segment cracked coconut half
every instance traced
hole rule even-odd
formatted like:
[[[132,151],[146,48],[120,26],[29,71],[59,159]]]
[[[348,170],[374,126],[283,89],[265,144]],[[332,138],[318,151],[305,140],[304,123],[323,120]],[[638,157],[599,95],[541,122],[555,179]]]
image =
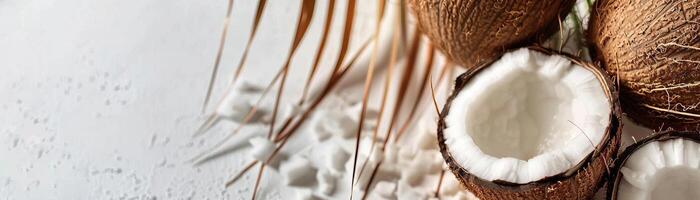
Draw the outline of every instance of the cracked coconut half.
[[[619,108],[616,91],[608,77],[594,65],[579,61],[572,56],[561,54],[539,47],[531,47],[516,50],[506,53],[496,60],[464,74],[457,79],[455,89],[443,110],[438,130],[438,138],[441,152],[451,170],[466,188],[482,199],[578,199],[591,197],[601,185],[619,145]]]
[[[666,199],[683,200],[700,199],[700,133],[667,132],[654,135],[642,140],[627,148],[616,162],[614,177],[608,188],[608,199],[618,199],[622,200],[631,199]]]

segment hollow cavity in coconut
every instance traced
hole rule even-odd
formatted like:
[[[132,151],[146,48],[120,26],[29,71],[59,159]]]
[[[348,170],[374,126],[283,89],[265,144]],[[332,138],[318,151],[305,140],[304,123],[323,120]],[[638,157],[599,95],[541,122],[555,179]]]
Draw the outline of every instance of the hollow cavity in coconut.
[[[432,43],[453,61],[466,68],[473,68],[502,54],[508,49],[537,40],[544,39],[558,27],[558,20],[560,16],[564,18],[575,2],[575,0],[505,0],[499,1],[477,0],[410,0],[409,2],[421,29],[430,39]]]
[[[617,161],[615,167],[614,177],[608,187],[608,198],[613,199],[687,199],[700,199],[700,133],[666,132],[651,136],[634,144],[626,149]]]
[[[595,56],[612,77],[618,78],[620,85],[620,100],[624,111],[629,117],[647,127],[653,129],[671,127],[677,130],[700,130],[700,69],[700,0],[674,0],[660,1],[638,0],[598,0],[594,7],[589,25],[588,37],[594,46]]]
[[[609,79],[596,66],[576,60],[572,57],[536,47],[515,50],[505,54],[497,60],[462,75],[458,78],[454,91],[443,110],[438,130],[439,147],[445,160],[454,174],[469,190],[481,199],[542,199],[555,196],[562,199],[579,199],[591,197],[601,185],[609,163],[619,147],[619,124],[617,94]]]

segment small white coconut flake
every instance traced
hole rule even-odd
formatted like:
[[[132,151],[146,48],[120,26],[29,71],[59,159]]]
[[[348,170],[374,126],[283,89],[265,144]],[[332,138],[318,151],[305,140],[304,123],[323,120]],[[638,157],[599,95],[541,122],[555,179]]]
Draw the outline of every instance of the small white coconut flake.
[[[437,136],[437,131],[436,122],[428,120],[421,120],[418,124],[417,131],[418,137],[415,141],[417,147],[423,150],[438,149]]]
[[[399,157],[399,148],[395,145],[387,145],[384,152],[384,162],[388,164],[395,165],[399,164],[398,163]]]
[[[326,131],[324,127],[326,125],[318,122],[323,122],[322,120],[318,120],[314,119],[312,122],[312,126],[313,128],[311,130],[313,134],[312,135],[312,136],[315,141],[324,141],[329,138],[330,138],[331,134],[327,131]]]
[[[397,199],[406,200],[427,200],[431,197],[430,193],[426,192],[425,191],[421,189],[415,188],[408,184],[400,181],[398,184],[397,191],[396,196],[397,194]]]
[[[412,166],[408,168],[406,168],[401,170],[401,177],[400,182],[407,184],[411,186],[416,186],[420,184],[424,175],[425,175],[425,168],[417,166]]]
[[[399,148],[398,155],[398,164],[401,165],[407,166],[411,164],[413,160],[416,155],[416,149],[412,148]]]
[[[286,104],[281,118],[279,119],[286,119],[291,118],[298,114],[301,110],[301,108],[297,105],[292,103],[290,104]]]
[[[388,199],[392,198],[395,196],[396,188],[397,187],[395,182],[383,181],[379,181],[375,186],[373,192],[381,197]]]
[[[442,169],[442,165],[444,161],[439,151],[433,150],[422,150],[417,154],[413,162],[413,166],[424,168],[426,173],[434,174],[440,172]]]
[[[380,147],[382,141],[379,140],[375,141],[370,137],[365,137],[361,139],[359,147],[360,147],[359,152],[359,158],[362,158],[363,160],[367,158],[373,163],[377,163],[383,160],[384,158],[384,153],[382,149]]]
[[[363,175],[359,177],[356,177],[357,181],[356,182],[356,188],[363,192],[366,192],[367,186],[371,177],[370,174],[372,169],[377,166],[377,163],[370,161],[367,164],[368,168],[366,168]],[[388,164],[382,164],[377,171],[377,175],[386,178],[399,178],[400,174],[396,166]],[[350,161],[348,166],[352,166],[352,161]],[[358,163],[358,169],[362,164],[363,163]],[[369,188],[371,192],[374,189]],[[376,187],[376,185],[373,186]]]
[[[249,144],[250,143],[252,147],[250,151],[250,155],[256,160],[263,162],[265,162],[268,158],[273,152],[275,148],[275,145],[269,140],[263,137],[257,137],[249,140]]]
[[[288,160],[282,163],[279,170],[281,175],[284,177],[286,184],[296,186],[302,186],[309,185],[314,179],[316,170],[309,160],[299,155],[294,155]]]
[[[346,116],[344,116],[329,127],[332,134],[337,135],[339,135],[344,138],[347,139],[354,137],[357,133],[356,131],[357,125],[355,121]]]
[[[356,186],[354,187],[360,190],[358,191],[366,192],[368,192],[364,190],[368,187],[367,186],[369,183],[370,176],[366,175],[363,174],[363,176],[355,177],[356,181]],[[369,163],[368,166],[372,166],[371,163]]]
[[[316,176],[318,185],[318,192],[319,192],[325,195],[332,195],[335,189],[336,177],[326,170],[320,170],[317,174]]]
[[[456,194],[460,191],[462,190],[461,186],[459,182],[454,175],[450,172],[446,172],[443,178],[443,180],[440,191],[440,195],[443,196],[451,196]]]
[[[400,181],[405,183],[411,186],[416,186],[421,184],[425,176],[431,174],[436,174],[441,172],[443,163],[444,162],[438,151],[432,150],[424,150],[419,152],[414,156],[409,165],[398,164],[397,168],[401,169],[400,170]]]
[[[218,107],[217,106],[216,113],[221,116],[232,119],[236,121],[242,121],[248,111],[252,108],[252,104],[245,98],[240,98],[235,91],[230,91],[226,95],[222,100]]]
[[[452,101],[451,111],[445,119],[446,125],[444,132],[446,146],[458,164],[476,176],[489,181],[499,180],[517,183],[527,183],[564,172],[569,169],[589,155],[601,141],[610,120],[611,107],[601,84],[593,73],[559,55],[546,55],[536,51],[527,49],[520,49],[506,54],[500,59],[474,76]]]
[[[314,123],[316,127],[314,131],[320,131],[315,134],[319,134],[319,139],[323,139],[327,138],[326,134],[333,136],[340,136],[345,139],[349,139],[356,134],[357,122],[351,118],[352,113],[345,113],[341,110],[333,109],[327,109],[325,110],[319,110],[314,116]]]
[[[368,106],[365,111],[363,130],[372,130],[377,126],[376,121],[379,115],[379,113],[377,109]],[[355,115],[350,115],[350,116],[354,121],[359,122],[359,112],[360,112],[362,108],[362,104],[360,103],[356,103],[347,109],[349,114],[350,113],[355,113]]]
[[[325,161],[327,168],[332,172],[336,174],[338,174],[342,173],[345,169],[345,163],[349,160],[350,154],[343,149],[337,145],[332,145],[327,149],[328,153]]]
[[[621,169],[622,175],[622,179],[618,187],[617,197],[622,200],[633,199],[700,199],[700,166],[698,162],[698,157],[700,150],[700,144],[693,141],[679,138],[670,140],[649,142],[634,152],[627,160],[625,164]]]
[[[374,163],[378,163],[382,161],[384,158],[384,153],[382,149],[378,147],[377,148],[378,144],[371,152],[369,156],[369,161]]]
[[[251,99],[260,96],[260,92],[253,87],[244,82],[244,84],[232,87],[226,92],[216,108],[214,115],[220,117],[238,122],[242,122],[245,118],[248,113],[253,107],[254,105]],[[259,122],[263,117],[267,113],[264,108],[258,108],[257,110],[250,119],[249,122]]]

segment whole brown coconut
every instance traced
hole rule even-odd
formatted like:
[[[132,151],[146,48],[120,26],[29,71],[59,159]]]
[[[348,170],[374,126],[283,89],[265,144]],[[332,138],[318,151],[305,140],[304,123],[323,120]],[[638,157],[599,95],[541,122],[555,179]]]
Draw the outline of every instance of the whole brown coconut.
[[[430,38],[432,43],[445,54],[452,61],[466,68],[474,68],[483,62],[487,61],[501,54],[506,50],[542,39],[551,34],[558,26],[558,18],[566,16],[576,0],[442,0],[410,0],[410,6],[413,10],[422,31]]]
[[[596,58],[612,76],[618,78],[621,86],[621,102],[625,113],[636,122],[653,129],[671,127],[677,130],[700,130],[700,59],[700,0],[667,0],[663,1],[645,0],[598,0],[592,13],[588,36],[593,44]]]
[[[588,156],[578,164],[564,172],[538,180],[526,183],[516,183],[498,180],[490,181],[481,178],[471,173],[459,164],[455,159],[456,152],[451,152],[446,144],[445,129],[449,126],[445,120],[451,112],[458,112],[462,110],[450,110],[454,103],[455,99],[463,89],[473,78],[490,65],[493,61],[488,62],[459,76],[456,81],[454,91],[448,99],[442,111],[438,124],[438,142],[441,153],[450,170],[465,188],[481,199],[591,199],[609,176],[610,168],[620,146],[622,128],[618,98],[618,92],[613,82],[600,68],[590,63],[582,61],[571,55],[540,47],[527,47],[531,50],[537,51],[547,55],[558,55],[563,56],[594,74],[602,86],[611,105],[610,124],[606,129],[602,140]]]

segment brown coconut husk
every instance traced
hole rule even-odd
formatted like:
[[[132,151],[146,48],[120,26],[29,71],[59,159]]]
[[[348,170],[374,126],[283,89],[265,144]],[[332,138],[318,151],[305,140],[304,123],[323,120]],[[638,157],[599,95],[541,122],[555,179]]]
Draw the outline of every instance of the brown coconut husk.
[[[628,147],[620,154],[618,159],[615,162],[607,189],[607,199],[617,199],[617,192],[619,184],[623,176],[620,170],[622,166],[624,166],[629,157],[638,150],[638,149],[651,142],[659,141],[663,141],[680,138],[700,143],[700,133],[696,132],[679,132],[670,130],[672,131],[664,131],[647,137],[641,140],[636,142]]]
[[[619,80],[623,110],[635,122],[652,129],[663,129],[669,127],[679,130],[700,130],[700,8],[700,0],[678,0],[660,1],[638,0],[597,0],[591,15],[587,37],[593,46],[594,56],[611,75]]]
[[[550,55],[556,54],[565,56],[575,63],[594,73],[600,82],[610,102],[611,108],[610,124],[606,129],[602,141],[595,146],[595,150],[577,165],[566,171],[556,175],[531,182],[522,184],[503,181],[487,181],[476,176],[467,171],[454,160],[451,152],[446,147],[443,131],[448,125],[444,120],[450,113],[450,107],[451,103],[469,81],[483,69],[489,67],[493,60],[473,70],[468,71],[457,78],[454,91],[442,111],[438,126],[438,143],[443,156],[450,169],[465,188],[481,199],[590,199],[604,183],[609,174],[609,167],[616,155],[620,144],[621,132],[621,120],[617,89],[609,77],[603,71],[593,64],[582,61],[571,55],[539,47],[529,47],[529,49],[534,50]]]
[[[507,50],[516,47],[520,47],[538,41],[542,41],[557,30],[559,20],[567,15],[574,4],[576,0],[504,0],[500,1],[484,0],[410,0],[409,2],[420,27],[431,40],[436,47],[452,61],[466,68],[474,68],[487,61],[499,56]]]

